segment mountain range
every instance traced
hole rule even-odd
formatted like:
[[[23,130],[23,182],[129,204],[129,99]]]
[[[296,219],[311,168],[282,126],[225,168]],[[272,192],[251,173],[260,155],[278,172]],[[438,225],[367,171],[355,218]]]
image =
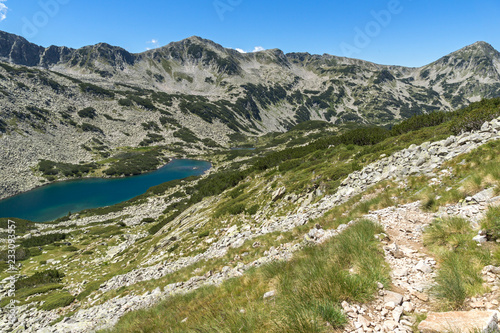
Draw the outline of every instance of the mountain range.
[[[336,124],[350,123],[388,126],[417,114],[453,110],[482,99],[500,96],[500,53],[484,41],[472,44],[420,68],[380,65],[365,61],[328,55],[314,55],[307,53],[287,53],[274,49],[251,53],[241,53],[199,37],[192,37],[151,50],[135,54],[118,47],[102,43],[77,49],[56,46],[44,47],[33,44],[22,37],[0,31],[0,141],[5,148],[0,152],[1,168],[16,175],[23,173],[35,184],[40,184],[31,175],[38,162],[43,159],[59,162],[74,163],[95,161],[114,154],[119,147],[169,145],[186,154],[229,144],[231,140],[244,134],[254,136],[272,132],[283,132],[304,121],[320,120]],[[13,190],[0,193],[0,197],[30,188],[11,183],[2,185]]]
[[[64,216],[41,224],[11,216],[22,210],[11,201],[4,201],[15,213],[0,212],[0,273],[0,331],[17,332],[341,332],[457,332],[465,327],[498,328],[500,255],[500,97],[500,55],[487,43],[477,42],[420,68],[380,65],[355,59],[271,50],[243,54],[196,36],[136,55],[105,43],[78,49],[37,46],[20,37],[0,31],[0,199],[58,180],[88,177],[121,177],[153,170],[175,157],[201,159],[213,166],[202,175],[178,179],[153,186],[134,198],[111,206],[82,210],[74,206],[43,204],[46,211],[62,207]],[[123,189],[110,187],[98,192],[104,196]],[[73,189],[86,198],[99,195]],[[55,191],[43,196],[52,199],[62,195]]]

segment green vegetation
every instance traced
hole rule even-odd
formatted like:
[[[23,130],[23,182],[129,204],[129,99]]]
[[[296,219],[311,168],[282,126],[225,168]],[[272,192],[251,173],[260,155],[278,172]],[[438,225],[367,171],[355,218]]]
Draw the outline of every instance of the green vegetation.
[[[258,204],[254,204],[256,205],[252,205],[250,208],[249,207],[246,211],[247,214],[251,215],[255,215],[258,211],[260,207]]]
[[[75,300],[74,296],[67,292],[58,292],[60,293],[55,293],[46,298],[45,302],[41,307],[42,310],[50,311],[51,310],[59,308],[68,306],[69,305]]]
[[[118,119],[113,117],[108,114],[103,114],[103,115],[107,120],[116,121],[125,122],[125,120],[123,119]]]
[[[493,98],[495,99],[490,99],[479,102],[473,103],[466,107],[457,111],[452,114],[453,118],[451,121],[450,128],[455,135],[468,131],[476,130],[480,129],[482,125],[485,121],[489,121],[500,116],[500,98]]]
[[[50,115],[50,111],[46,110],[47,109],[40,108],[33,106],[27,106],[26,109],[28,111],[34,116],[39,119],[42,120],[46,121],[49,119],[46,117]]]
[[[466,107],[452,112],[435,112],[428,114],[418,115],[404,121],[397,125],[394,125],[391,132],[392,135],[397,135],[427,127],[436,126],[444,123],[448,124],[449,129],[448,133],[456,135],[467,131],[478,130],[484,122],[492,120],[500,115],[500,98],[495,98],[473,103]]]
[[[141,124],[144,130],[149,131],[147,130],[151,130],[159,132],[161,130],[157,123],[153,121],[151,121],[146,123],[146,122]]]
[[[87,123],[82,123],[80,127],[84,132],[94,132],[98,133],[103,134],[103,133],[102,129],[97,126]]]
[[[208,231],[203,231],[205,232],[201,232],[198,236],[198,238],[204,238],[209,236],[210,234],[210,232]]]
[[[173,75],[174,79],[178,82],[182,82],[184,80],[190,83],[193,83],[194,80],[193,77],[185,73],[179,72],[174,72]]]
[[[5,229],[9,229],[10,225],[12,229],[12,223],[9,223],[9,219],[10,220],[15,222],[15,233],[16,235],[20,235],[24,234],[29,231],[35,229],[36,227],[35,228],[36,223],[27,220],[16,218],[0,218],[0,228]]]
[[[242,146],[258,148],[254,150],[212,152],[210,158],[218,168],[217,173],[170,182],[151,188],[144,194],[118,205],[80,212],[81,217],[120,211],[127,206],[147,202],[148,197],[162,195],[156,199],[170,203],[158,218],[144,218],[141,224],[126,226],[124,211],[111,220],[94,224],[84,233],[72,233],[71,245],[54,242],[44,248],[49,254],[31,253],[32,245],[24,254],[40,256],[30,262],[23,262],[24,270],[31,273],[38,264],[58,256],[74,258],[64,261],[66,280],[81,284],[83,276],[74,270],[77,263],[102,257],[107,250],[126,240],[125,233],[149,231],[150,235],[137,241],[112,261],[102,262],[97,267],[85,268],[91,278],[98,276],[99,281],[91,280],[77,298],[80,306],[88,306],[86,299],[111,277],[136,269],[152,253],[177,258],[201,253],[210,246],[207,238],[215,237],[216,231],[234,225],[252,225],[265,211],[271,216],[284,216],[297,208],[296,193],[332,193],[346,175],[378,159],[414,144],[442,139],[451,133],[450,125],[454,118],[437,114],[423,115],[391,128],[357,127],[356,123],[331,128],[324,122],[309,121],[299,124],[286,134],[272,134],[258,139],[248,138]],[[341,235],[321,246],[306,248],[296,253],[292,262],[281,262],[250,270],[241,277],[224,282],[221,287],[203,288],[187,295],[176,296],[153,308],[131,313],[123,317],[115,331],[169,331],[173,332],[208,331],[232,332],[239,331],[325,332],[342,328],[346,321],[339,305],[343,300],[355,303],[370,300],[377,291],[376,281],[389,287],[388,270],[378,243],[373,236],[381,231],[380,227],[368,221],[358,221]],[[410,177],[404,190],[388,181],[369,190],[370,199],[363,201],[359,195],[348,203],[332,210],[327,217],[312,221],[289,232],[262,235],[238,248],[231,248],[226,256],[200,262],[153,281],[146,281],[105,293],[97,302],[132,293],[140,294],[168,284],[222,269],[228,262],[249,264],[272,246],[297,241],[317,222],[326,229],[357,219],[367,212],[417,198],[425,198],[424,207],[432,212],[444,202],[456,202],[500,181],[498,149],[500,142],[493,142],[469,154],[462,156],[463,161],[449,161],[445,168],[453,168],[455,178],[442,177],[443,185],[428,185],[428,176]],[[482,292],[482,285],[477,278],[480,268],[500,257],[500,252],[489,253],[470,241],[473,234],[463,221],[442,221],[433,223],[426,232],[426,245],[441,264],[433,291],[446,308],[460,308],[465,298]],[[98,164],[112,167],[116,175],[142,171],[162,163],[163,147],[128,149]],[[73,301],[55,281],[43,286],[46,294],[35,300],[45,300],[53,296],[56,308]],[[496,239],[495,232],[498,213],[492,211],[490,219],[482,222],[490,239]],[[270,201],[271,193],[281,186],[286,186],[286,194],[283,201],[277,203]],[[197,211],[189,208],[207,197],[221,195],[210,207],[200,205]],[[189,220],[190,214],[202,214],[205,219],[196,225]],[[277,290],[275,298],[263,300],[261,295],[270,290]],[[94,148],[105,144],[97,136],[88,144]],[[174,129],[167,113],[161,123]],[[251,247],[254,240],[263,243],[261,247]],[[149,133],[148,138],[154,139],[157,134]]]
[[[79,250],[77,247],[73,246],[67,246],[63,248],[62,247],[62,251],[67,252],[75,252]]]
[[[222,146],[220,145],[212,139],[208,138],[206,138],[201,140],[205,146],[213,148],[222,148]]]
[[[101,281],[95,281],[88,284],[87,283],[85,290],[78,294],[76,298],[77,300],[82,301],[86,299],[91,293],[99,288],[101,284]]]
[[[97,115],[96,110],[92,107],[88,107],[78,111],[78,113],[79,117],[83,118],[87,118],[94,119]]]
[[[157,223],[148,229],[149,234],[154,235],[166,225],[171,222],[183,212],[187,207],[186,203],[185,202],[181,202],[181,204],[177,204],[173,206],[168,206],[170,207],[165,210],[177,209],[171,213],[168,217],[164,217]]]
[[[232,201],[231,201],[225,205],[223,205],[219,208],[217,210],[214,214],[214,217],[219,217],[223,216],[227,214],[233,215],[237,215],[242,213],[245,212],[246,207],[245,204]]]
[[[333,126],[332,124],[324,121],[312,120],[309,121],[301,122],[290,129],[289,131],[303,131],[322,130]]]
[[[79,83],[80,90],[85,93],[91,94],[100,97],[114,98],[115,94],[115,93],[111,91],[95,85],[89,83],[85,83],[81,82],[83,83]]]
[[[121,211],[124,208],[134,204],[139,203],[144,199],[151,196],[165,193],[168,190],[181,184],[185,184],[191,177],[186,180],[173,180],[150,188],[143,194],[133,198],[129,200],[115,205],[104,207],[85,210],[79,213],[85,216],[100,215]]]
[[[496,241],[496,240],[500,239],[500,206],[495,207],[490,207],[487,213],[485,218],[481,224],[481,228],[486,231],[486,233],[488,240]]]
[[[8,126],[6,122],[1,119],[0,120],[0,133],[5,133],[7,130]]]
[[[144,108],[147,110],[155,110],[156,108],[151,100],[137,96],[137,95],[130,94],[127,96],[129,101],[133,101],[134,102],[139,106]],[[124,104],[119,104],[122,105]]]
[[[40,75],[37,77],[41,84],[49,87],[55,91],[55,92],[60,93],[64,92],[66,89],[66,88],[53,79],[48,78],[44,77],[46,76]]]
[[[124,99],[120,99],[119,98],[118,103],[120,106],[124,106],[128,107],[133,105],[132,101],[130,99],[126,98]]]
[[[180,129],[173,133],[173,136],[179,138],[185,142],[190,143],[194,143],[199,141],[199,139],[192,131],[187,128],[184,128],[184,127]]]
[[[151,145],[151,144],[160,142],[165,141],[165,138],[161,135],[152,133],[148,133],[146,138],[142,140],[139,144],[139,146],[146,146]]]
[[[204,47],[200,45],[196,44],[190,44],[187,50],[188,55],[200,59],[204,65],[208,65],[212,63],[217,65],[219,73],[224,73],[228,75],[232,75],[239,74],[240,70],[238,65],[232,57],[222,58],[216,53],[210,50],[208,50]]]
[[[16,300],[18,305],[22,305],[31,302],[27,300],[30,296],[40,294],[45,294],[55,290],[62,289],[64,285],[57,283],[48,283],[50,284],[45,284],[38,287],[27,287],[17,290],[16,291],[15,296],[8,297],[4,297],[0,302],[0,308],[6,306],[12,300]],[[42,300],[45,296],[35,296],[34,300]]]
[[[30,250],[25,248],[19,247],[15,250],[15,260],[16,262],[25,260],[31,257],[31,256],[35,255],[35,250],[33,254],[33,255],[32,255]],[[0,261],[2,261],[5,263],[7,263],[9,259],[9,254],[8,250],[3,250],[1,251],[0,252]]]
[[[412,143],[419,144],[425,141],[442,139],[450,134],[449,121],[436,126],[421,128],[415,125],[415,121],[411,119],[401,123],[394,131],[376,127],[350,129],[339,135],[329,134],[304,146],[287,148],[280,151],[275,151],[246,161],[251,167],[245,170],[237,170],[218,173],[201,180],[192,190],[188,189],[187,194],[193,194],[192,198],[183,201],[182,211],[192,204],[197,202],[206,196],[216,195],[229,188],[236,186],[241,180],[254,173],[269,171],[268,176],[275,174],[287,175],[288,183],[292,185],[290,191],[300,191],[311,186],[310,179],[310,172],[315,171],[319,182],[326,182],[325,187],[328,193],[334,191],[342,179],[350,173],[361,169],[363,165],[378,159],[381,154],[389,154],[407,147]],[[240,203],[220,203],[215,217],[219,217],[225,214],[239,214],[247,211],[247,207]],[[178,211],[173,215],[159,222],[150,229],[150,233],[155,233],[182,212]],[[440,121],[435,121],[433,116],[418,116],[426,125],[433,125]],[[210,189],[206,188],[203,184],[210,184]],[[355,156],[354,163],[348,160]],[[257,152],[245,152],[253,155]],[[481,102],[476,106],[481,107]]]
[[[443,301],[442,304],[443,308],[460,309],[464,304],[465,299],[484,292],[481,270],[490,260],[490,255],[488,250],[477,246],[477,243],[472,239],[475,234],[470,225],[470,222],[461,218],[456,217],[452,218],[435,220],[425,231],[424,236],[424,244],[432,250],[439,258],[441,262],[435,279],[436,283],[433,290],[434,294]]]
[[[55,162],[47,160],[41,160],[38,164],[38,170],[45,176],[54,176],[61,175],[67,177],[80,177],[94,170],[98,166],[94,163],[84,164],[77,164],[63,163]]]
[[[38,272],[30,276],[16,281],[15,285],[16,289],[28,288],[33,288],[49,284],[58,283],[61,281],[64,276],[64,274],[54,269],[50,270],[47,270],[43,272]]]
[[[49,234],[38,236],[34,236],[30,238],[26,239],[21,242],[21,245],[25,247],[36,247],[54,243],[65,239],[69,235],[65,233],[51,233],[53,234]]]
[[[12,74],[17,75],[23,73],[30,73],[35,72],[35,70],[24,66],[18,66],[14,67],[2,62],[1,64],[0,62],[0,67],[1,67],[9,73]]]
[[[107,226],[104,226],[96,227],[91,230],[89,234],[92,235],[97,235],[102,238],[110,237],[115,235],[122,234],[123,230],[121,226],[115,225],[111,225]]]

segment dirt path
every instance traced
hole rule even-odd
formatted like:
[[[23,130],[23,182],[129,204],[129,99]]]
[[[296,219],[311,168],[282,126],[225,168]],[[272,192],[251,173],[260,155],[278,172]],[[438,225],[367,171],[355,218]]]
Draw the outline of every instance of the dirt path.
[[[384,249],[386,260],[390,266],[392,281],[391,291],[386,290],[380,285],[379,295],[374,301],[362,306],[343,304],[344,309],[351,319],[351,323],[345,332],[412,332],[412,325],[411,318],[405,315],[415,312],[426,312],[430,310],[430,305],[427,291],[433,280],[436,262],[433,257],[428,254],[422,243],[422,228],[433,220],[434,214],[421,211],[419,202],[392,207],[372,212],[365,216],[380,223],[384,227],[386,234],[380,236]]]

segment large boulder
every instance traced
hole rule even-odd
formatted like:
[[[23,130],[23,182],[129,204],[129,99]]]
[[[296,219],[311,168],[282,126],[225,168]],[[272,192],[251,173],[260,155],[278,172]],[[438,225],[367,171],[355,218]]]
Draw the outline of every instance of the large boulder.
[[[452,332],[483,332],[485,333],[498,331],[497,319],[497,311],[485,311],[474,310],[470,311],[461,311],[437,313],[429,313],[426,319],[419,324],[418,328],[420,332],[425,333]]]

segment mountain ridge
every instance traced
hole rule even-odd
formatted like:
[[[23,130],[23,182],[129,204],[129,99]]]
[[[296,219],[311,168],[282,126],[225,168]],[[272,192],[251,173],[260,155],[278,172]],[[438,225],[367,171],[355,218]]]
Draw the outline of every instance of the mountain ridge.
[[[101,43],[76,49],[54,46],[44,48],[12,34],[0,31],[0,106],[3,111],[0,115],[0,141],[16,158],[17,164],[9,163],[6,150],[0,156],[0,166],[15,177],[1,180],[0,197],[12,195],[40,185],[45,180],[34,172],[40,160],[74,164],[100,161],[116,154],[124,147],[133,148],[178,145],[168,151],[170,155],[179,156],[227,147],[235,137],[243,135],[258,136],[273,132],[285,132],[299,123],[312,120],[326,122],[341,126],[347,123],[365,126],[375,125],[388,127],[413,115],[452,110],[467,106],[472,102],[500,96],[500,54],[487,43],[478,42],[449,54],[428,65],[418,68],[382,65],[362,60],[326,55],[312,55],[308,53],[285,53],[277,48],[253,53],[241,53],[200,37],[195,36],[154,49],[135,54],[117,46]],[[16,65],[11,62],[29,64],[33,66]],[[54,150],[52,146],[68,148]]]
[[[280,53],[285,56],[296,55],[303,55],[316,58],[326,58],[349,59],[364,63],[370,63],[379,66],[389,67],[416,68],[422,68],[431,64],[416,67],[400,65],[388,65],[380,64],[367,60],[358,59],[338,56],[326,53],[320,54],[312,54],[308,52],[291,52],[285,53],[281,50],[277,48],[254,52],[242,53],[234,49],[225,47],[211,40],[195,35],[177,41],[173,41],[165,45],[153,49],[140,52],[130,52],[121,47],[104,42],[83,46],[79,48],[72,48],[65,46],[60,46],[52,45],[45,47],[32,43],[23,37],[0,30],[0,51],[0,55],[4,60],[9,59],[13,64],[29,66],[34,66],[32,61],[27,61],[32,58],[28,54],[15,59],[5,56],[5,48],[9,49],[8,41],[11,42],[10,49],[17,47],[16,43],[21,42],[21,50],[29,49],[42,51],[38,65],[58,64],[54,62],[47,63],[44,59],[43,54],[60,50],[65,54],[81,50],[91,49],[95,49],[102,46],[120,51],[130,57],[141,58],[141,57],[154,52],[185,44],[187,42],[197,42],[212,46],[222,51],[222,50],[233,55],[239,55],[243,58],[253,54],[267,51]],[[492,45],[484,41],[479,41],[465,46],[437,60],[438,61],[443,58],[464,50],[481,48],[500,56],[500,52],[495,49]]]

